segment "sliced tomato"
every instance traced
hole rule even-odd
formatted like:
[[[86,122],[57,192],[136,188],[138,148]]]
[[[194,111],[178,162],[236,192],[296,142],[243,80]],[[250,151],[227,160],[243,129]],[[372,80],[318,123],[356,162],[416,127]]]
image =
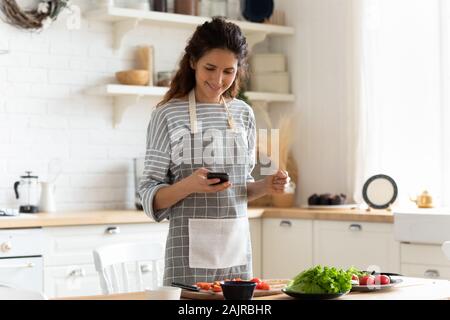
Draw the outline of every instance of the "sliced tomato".
[[[211,288],[212,284],[207,282],[200,282],[196,283],[196,286],[200,288],[201,289],[205,290],[209,290]]]
[[[250,281],[258,284],[259,283],[262,281],[258,278],[256,276],[254,279],[253,277]]]
[[[221,286],[219,285],[213,285],[211,288],[212,291],[215,292],[221,292],[222,290]]]
[[[263,281],[262,281],[256,285],[256,289],[263,290],[270,290],[270,285],[267,283]]]

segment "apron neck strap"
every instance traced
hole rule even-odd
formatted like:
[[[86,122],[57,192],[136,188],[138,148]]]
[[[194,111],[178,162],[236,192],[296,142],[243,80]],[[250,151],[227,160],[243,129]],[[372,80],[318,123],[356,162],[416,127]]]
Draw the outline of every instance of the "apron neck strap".
[[[195,93],[194,89],[192,89],[189,94],[189,108],[190,124],[191,132],[192,134],[196,134],[198,131],[197,123],[196,106]]]
[[[191,133],[194,134],[198,133],[197,117],[196,110],[196,104],[195,91],[196,90],[192,89],[189,94],[189,111],[190,121]],[[224,107],[225,110],[227,114],[227,118],[230,129],[235,130],[234,121],[232,116],[229,110],[228,105],[223,96],[221,98],[221,103],[223,103]]]

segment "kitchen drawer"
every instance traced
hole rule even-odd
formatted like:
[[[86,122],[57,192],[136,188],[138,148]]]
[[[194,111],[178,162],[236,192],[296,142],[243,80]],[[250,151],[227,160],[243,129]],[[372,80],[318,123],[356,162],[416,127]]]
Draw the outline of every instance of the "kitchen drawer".
[[[287,279],[292,278],[305,269],[310,268],[313,262],[312,245],[312,233],[313,229],[311,220],[295,219],[273,219],[265,218],[262,222],[262,272],[263,278],[271,279],[276,278]]]
[[[446,257],[441,248],[441,246],[437,245],[413,244],[401,243],[401,262],[411,264],[438,265],[443,266],[450,267],[450,261]]]
[[[74,296],[95,295],[102,294],[98,273],[95,269],[95,265],[91,264],[77,264],[64,266],[46,267],[44,272],[45,282],[45,294],[50,297],[61,297]],[[152,263],[143,261],[140,262],[142,273],[142,279],[144,288],[152,288]],[[131,262],[127,264],[127,269],[129,273],[129,278],[130,291],[138,291],[136,285],[137,281],[135,263]],[[164,261],[160,260],[157,265],[158,276],[157,286],[161,286],[163,282]]]
[[[97,295],[102,294],[98,275],[93,264],[88,265],[72,265],[56,267],[46,267],[44,273],[45,284],[44,285],[44,292],[49,298],[60,297],[74,296]]]
[[[0,259],[0,286],[3,285],[21,288],[43,292],[43,266],[42,257],[38,256],[39,257],[28,257],[14,258]]]
[[[439,266],[435,265],[409,264],[405,264],[401,263],[401,274],[406,276],[415,277],[428,278],[445,279],[450,280],[450,267]]]
[[[349,221],[332,221],[316,220],[314,223],[314,239],[313,244],[314,260],[314,264],[328,265],[343,268],[348,268],[352,266],[362,270],[373,269],[378,269],[385,272],[398,272],[400,267],[400,245],[394,240],[393,229],[393,225],[389,223],[380,223]]]
[[[0,230],[0,258],[14,257],[33,256],[42,255],[44,251],[45,240],[42,228],[25,228],[23,229],[10,229]]]
[[[100,225],[79,226],[71,227],[52,227],[44,228],[48,243],[47,247],[47,251],[44,256],[44,262],[45,266],[51,266],[75,264],[93,264],[93,250],[97,247],[110,244],[130,242],[156,242],[160,243],[165,247],[168,230],[168,223],[164,222],[162,223],[130,224]]]

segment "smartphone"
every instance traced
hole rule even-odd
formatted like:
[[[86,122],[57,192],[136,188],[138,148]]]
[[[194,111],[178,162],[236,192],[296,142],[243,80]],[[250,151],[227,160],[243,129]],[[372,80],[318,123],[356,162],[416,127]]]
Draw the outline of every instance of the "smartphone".
[[[228,173],[224,172],[208,172],[207,175],[207,179],[214,179],[219,178],[220,180],[220,182],[211,185],[215,185],[230,181],[229,180],[229,176]]]

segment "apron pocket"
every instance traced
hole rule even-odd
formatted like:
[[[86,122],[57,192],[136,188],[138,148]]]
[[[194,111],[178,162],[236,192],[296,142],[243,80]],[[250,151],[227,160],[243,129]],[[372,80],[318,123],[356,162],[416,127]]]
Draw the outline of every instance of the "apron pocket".
[[[245,265],[248,263],[249,248],[249,230],[248,217],[243,218],[223,219],[189,219],[189,268],[219,269],[236,266]]]

